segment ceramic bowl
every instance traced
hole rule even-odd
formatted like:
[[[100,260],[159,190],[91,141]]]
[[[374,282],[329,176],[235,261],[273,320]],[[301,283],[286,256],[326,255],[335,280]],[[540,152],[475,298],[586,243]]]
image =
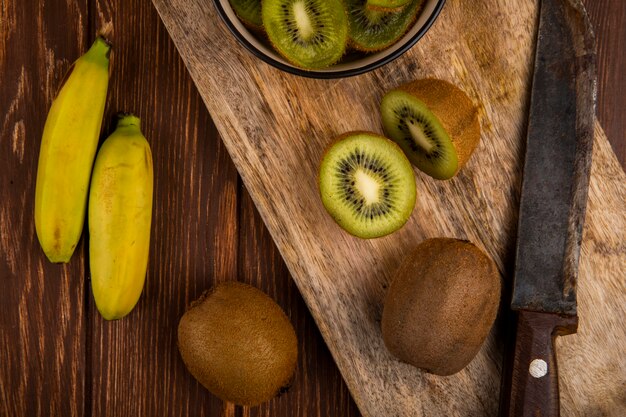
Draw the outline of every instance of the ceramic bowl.
[[[348,54],[339,63],[327,68],[319,70],[305,70],[291,64],[278,54],[267,41],[261,36],[248,29],[237,17],[228,0],[214,0],[218,12],[229,29],[239,42],[254,55],[272,66],[284,71],[302,76],[316,78],[342,78],[362,74],[380,67],[396,59],[412,47],[428,30],[436,19],[446,0],[425,0],[417,19],[407,33],[394,44],[384,50],[369,54],[357,53]]]

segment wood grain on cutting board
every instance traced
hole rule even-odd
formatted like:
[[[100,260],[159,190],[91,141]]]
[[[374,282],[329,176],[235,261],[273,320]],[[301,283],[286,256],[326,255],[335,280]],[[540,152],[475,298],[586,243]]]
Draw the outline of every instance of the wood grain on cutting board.
[[[383,346],[379,325],[383,299],[391,274],[405,253],[425,238],[439,236],[466,238],[481,246],[495,259],[505,280],[509,280],[513,258],[527,109],[537,12],[535,1],[482,0],[473,2],[449,0],[437,22],[424,38],[404,56],[381,69],[365,75],[341,80],[312,80],[283,73],[259,61],[237,44],[216,14],[212,2],[205,0],[153,0],[180,52],[251,195],[280,250],[364,416],[461,416],[496,415],[502,352],[498,325],[476,359],[463,372],[448,378],[429,375],[394,360]],[[418,201],[410,222],[398,233],[378,240],[363,241],[343,233],[325,212],[318,197],[316,181],[318,162],[325,147],[338,135],[348,130],[367,129],[382,133],[378,106],[384,91],[401,83],[426,76],[446,79],[462,87],[481,107],[482,142],[464,170],[453,181],[439,182],[417,172]],[[587,218],[580,265],[579,300],[580,325],[578,334],[558,339],[563,416],[624,415],[626,411],[626,328],[623,324],[626,313],[626,178],[600,127],[597,125]]]

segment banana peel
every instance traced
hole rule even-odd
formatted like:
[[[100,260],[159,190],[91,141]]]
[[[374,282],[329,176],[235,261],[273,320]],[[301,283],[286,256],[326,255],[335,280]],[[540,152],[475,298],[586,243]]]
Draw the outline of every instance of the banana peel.
[[[103,317],[108,320],[120,319],[129,313],[139,300],[145,280],[149,252],[153,189],[153,168],[150,146],[140,130],[140,119],[132,115],[125,115],[119,121],[116,129],[104,142],[98,153],[93,172],[89,197],[88,217],[89,231],[89,254],[92,288],[97,308]]]

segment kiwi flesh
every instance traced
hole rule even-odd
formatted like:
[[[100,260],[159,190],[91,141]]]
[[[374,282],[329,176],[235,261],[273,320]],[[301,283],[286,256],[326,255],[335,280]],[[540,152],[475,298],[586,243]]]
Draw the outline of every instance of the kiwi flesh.
[[[345,0],[348,16],[350,45],[355,49],[365,52],[372,52],[381,50],[386,48],[398,41],[407,31],[415,19],[421,7],[423,0],[410,0],[410,3],[398,11],[388,11],[372,10],[367,7],[367,0]]]
[[[261,0],[228,0],[235,13],[242,22],[248,27],[256,31],[262,30],[263,24],[262,25],[261,6]]]
[[[401,146],[411,162],[418,168],[427,174],[437,179],[448,179],[456,175],[468,160],[480,140],[480,128],[477,109],[467,95],[457,87],[443,80],[431,79],[424,79],[411,82],[389,92],[383,97],[381,105],[382,120],[386,134]]]
[[[262,21],[270,42],[279,53],[292,64],[304,69],[320,69],[325,68],[339,61],[344,54],[346,48],[348,36],[348,26],[346,13],[342,0],[262,0]]]
[[[437,375],[450,375],[460,371],[476,356],[488,334],[497,315],[501,291],[500,277],[495,263],[484,253],[470,242],[446,238],[437,238],[424,241],[404,260],[394,276],[385,299],[381,324],[384,342],[389,351],[400,360]]]
[[[398,11],[400,10],[411,2],[411,0],[366,0],[366,7],[370,10],[374,10],[386,12],[394,11]]]
[[[178,347],[183,360],[190,373],[204,386],[220,399],[240,405],[258,405],[285,391],[291,384],[297,361],[297,339],[292,325],[280,307],[268,296],[254,287],[239,282],[230,282],[217,285],[200,297],[181,318],[178,328]]]
[[[322,203],[328,212],[341,227],[349,233],[360,238],[374,238],[384,236],[401,228],[409,218],[415,205],[416,195],[415,179],[412,167],[400,148],[393,141],[371,132],[350,132],[340,136],[327,150],[321,161],[319,176],[319,186]]]

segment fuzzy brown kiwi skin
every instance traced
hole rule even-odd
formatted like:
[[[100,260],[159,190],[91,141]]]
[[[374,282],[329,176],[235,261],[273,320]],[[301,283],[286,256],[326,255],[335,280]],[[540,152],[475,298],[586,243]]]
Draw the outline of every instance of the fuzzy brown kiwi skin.
[[[294,378],[297,361],[297,338],[289,320],[279,306],[264,293],[249,285],[237,282],[220,283],[204,293],[189,306],[179,323],[177,344],[184,363],[191,373],[208,389],[220,398],[242,405],[257,405],[285,392],[291,385]],[[229,329],[228,314],[221,320],[216,320],[214,315],[207,314],[218,312],[220,317],[229,312],[235,311],[235,317],[241,318],[241,312],[254,312],[251,317],[266,316],[269,323],[281,324],[273,330],[274,343],[280,341],[280,351],[274,346],[274,352],[289,361],[283,363],[280,368],[276,368],[276,364],[272,365],[274,370],[282,377],[268,383],[266,378],[263,383],[243,387],[225,382],[225,378],[216,383],[214,379],[220,375],[232,375],[232,371],[223,372],[232,361],[223,361],[211,370],[216,361],[207,359],[220,352],[225,352],[223,347],[216,349],[214,343],[203,343],[209,340],[218,340],[227,332],[218,330]],[[225,303],[234,306],[225,311],[217,307]],[[213,296],[222,297],[222,300],[218,299],[210,305]],[[202,361],[195,360],[199,354],[206,359]],[[221,354],[223,359],[229,358],[231,354],[229,350],[225,357]],[[260,333],[267,335],[267,328]],[[255,330],[248,325],[253,335]],[[241,307],[242,303],[247,303],[246,307]],[[250,362],[250,358],[245,358],[244,361]],[[202,347],[198,348],[198,340]],[[272,374],[267,377],[271,380]]]
[[[449,82],[442,80],[429,78],[410,82],[399,87],[397,89],[412,95],[422,101],[437,117],[448,134],[457,153],[458,165],[454,176],[460,171],[468,160],[479,143],[481,134],[477,108],[465,92]]]
[[[381,322],[384,342],[389,351],[403,362],[408,363],[431,373],[444,376],[459,372],[476,356],[489,332],[497,315],[501,292],[501,279],[494,261],[468,241],[446,238],[437,238],[424,241],[409,254],[395,273],[384,302],[383,314]]]

